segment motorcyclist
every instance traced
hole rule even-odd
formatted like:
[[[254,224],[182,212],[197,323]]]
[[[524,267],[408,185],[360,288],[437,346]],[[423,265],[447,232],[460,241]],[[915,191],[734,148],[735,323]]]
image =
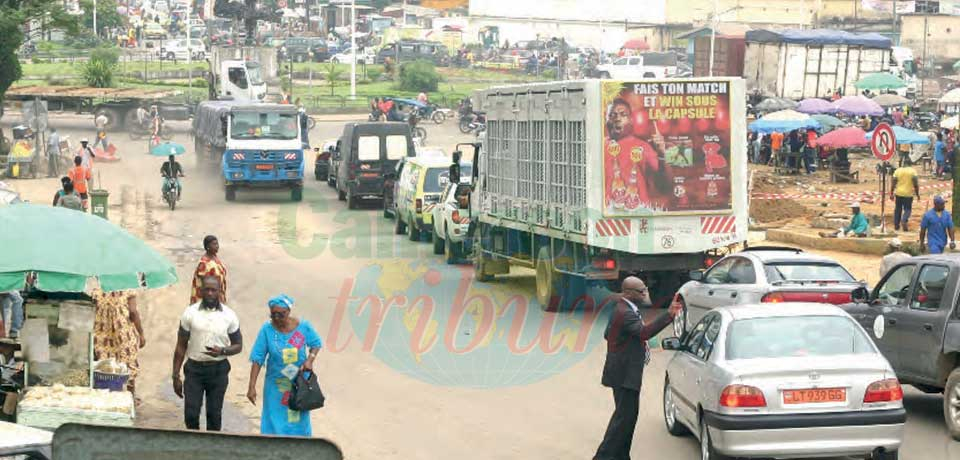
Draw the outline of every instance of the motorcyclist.
[[[179,201],[182,194],[182,186],[179,177],[185,177],[182,167],[175,159],[175,155],[170,155],[167,162],[164,162],[161,168],[161,175],[163,176],[162,191],[163,196],[165,196],[168,189],[168,184],[167,179],[174,179],[177,192],[177,200]]]

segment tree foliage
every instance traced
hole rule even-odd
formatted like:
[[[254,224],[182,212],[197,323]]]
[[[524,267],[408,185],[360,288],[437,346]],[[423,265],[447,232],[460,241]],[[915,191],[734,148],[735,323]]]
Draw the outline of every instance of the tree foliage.
[[[96,0],[97,4],[97,26],[101,32],[106,28],[114,28],[123,24],[123,19],[117,11],[118,3],[114,0]],[[81,20],[84,28],[93,31],[93,8],[94,0],[80,0],[80,6],[84,13]]]
[[[346,72],[336,64],[331,62],[327,66],[326,80],[329,86],[330,86],[331,96],[334,95],[334,91],[337,80]]]
[[[399,73],[399,89],[404,91],[419,92],[433,92],[437,91],[440,78],[433,63],[423,60],[404,63],[400,66]]]
[[[119,57],[119,51],[114,48],[104,48],[93,49],[88,60],[79,64],[78,66],[82,78],[88,86],[100,88],[105,88],[114,86],[114,77]]]

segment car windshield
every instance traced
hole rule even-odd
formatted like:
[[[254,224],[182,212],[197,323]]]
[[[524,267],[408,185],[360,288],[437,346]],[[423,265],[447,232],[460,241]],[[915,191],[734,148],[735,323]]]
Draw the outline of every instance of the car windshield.
[[[247,112],[240,111],[233,114],[231,118],[231,138],[240,140],[259,139],[266,139],[289,140],[296,139],[299,133],[297,114],[263,113],[251,111]]]
[[[263,83],[263,80],[261,74],[261,69],[259,64],[248,62],[246,64],[249,81],[251,85],[259,85]]]
[[[796,262],[786,262],[766,263],[765,268],[767,278],[771,283],[786,282],[820,281],[839,282],[850,282],[855,281],[854,277],[845,269],[837,263],[819,263],[798,261]]]
[[[799,316],[745,319],[732,322],[728,329],[726,347],[726,360],[766,358],[782,358],[808,356],[823,357],[876,352],[870,340],[858,326],[851,319],[844,316]]]

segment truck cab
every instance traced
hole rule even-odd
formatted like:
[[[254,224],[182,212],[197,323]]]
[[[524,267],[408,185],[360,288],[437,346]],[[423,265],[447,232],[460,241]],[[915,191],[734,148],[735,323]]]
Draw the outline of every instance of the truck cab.
[[[902,383],[909,384],[927,393],[944,393],[944,416],[948,430],[954,439],[960,440],[960,312],[957,307],[957,299],[960,292],[960,261],[948,255],[931,255],[906,259],[890,270],[872,291],[861,289],[853,293],[853,303],[841,306],[870,333],[875,343],[890,363]]]
[[[266,95],[267,87],[262,75],[261,67],[257,62],[238,60],[225,60],[220,63],[220,69],[218,83],[219,89],[218,96],[231,98],[238,101],[262,101]]]
[[[665,67],[649,67],[644,65],[644,58],[641,56],[630,56],[618,58],[611,63],[596,66],[600,78],[607,79],[624,80],[650,78],[663,78],[667,77]]]
[[[300,125],[301,119],[295,106],[287,105],[254,103],[233,105],[223,119],[226,144],[221,161],[227,202],[235,200],[237,188],[290,188],[292,201],[300,201],[302,197],[304,165]]]
[[[896,90],[897,94],[906,97],[914,97],[918,89],[917,82],[917,67],[912,49],[904,47],[891,47],[891,59],[890,72],[899,77],[907,83],[906,88],[900,88]]]

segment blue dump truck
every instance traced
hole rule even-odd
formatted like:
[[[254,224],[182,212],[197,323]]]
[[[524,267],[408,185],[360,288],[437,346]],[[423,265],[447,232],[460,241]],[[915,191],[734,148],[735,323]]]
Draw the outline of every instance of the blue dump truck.
[[[193,127],[198,166],[221,171],[224,179],[226,201],[235,201],[237,188],[287,188],[291,190],[291,199],[299,202],[302,198],[304,166],[302,118],[295,106],[234,101],[207,101],[199,103]]]

